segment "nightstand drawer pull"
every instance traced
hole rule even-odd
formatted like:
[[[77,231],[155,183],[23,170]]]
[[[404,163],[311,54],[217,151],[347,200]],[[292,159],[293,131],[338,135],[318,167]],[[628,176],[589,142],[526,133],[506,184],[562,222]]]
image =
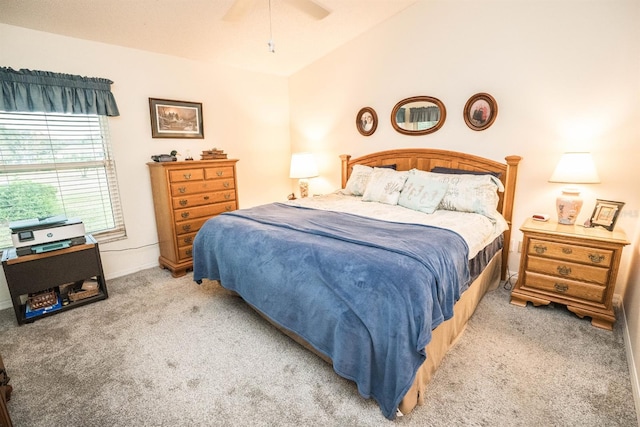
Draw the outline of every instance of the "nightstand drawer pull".
[[[545,246],[540,245],[536,245],[535,244],[534,249],[537,254],[542,254],[547,251],[547,247]]]
[[[558,265],[557,270],[560,275],[566,276],[571,274],[571,268],[569,267],[563,266],[559,266]]]
[[[554,287],[557,292],[565,292],[568,290],[569,286],[565,284],[557,283],[555,283]]]
[[[562,248],[562,252],[565,254],[572,254],[573,252],[574,251],[570,248]]]
[[[184,219],[188,218],[190,216],[189,212],[183,212],[182,214],[181,212],[181,217]]]
[[[605,256],[598,254],[589,254],[588,256],[592,263],[601,263],[605,258]]]
[[[191,174],[189,172],[188,174],[186,173],[182,175],[184,176],[184,178],[188,180],[189,179],[191,178]]]
[[[181,199],[179,202],[180,205],[182,206],[186,206],[188,203],[189,202],[185,199]]]

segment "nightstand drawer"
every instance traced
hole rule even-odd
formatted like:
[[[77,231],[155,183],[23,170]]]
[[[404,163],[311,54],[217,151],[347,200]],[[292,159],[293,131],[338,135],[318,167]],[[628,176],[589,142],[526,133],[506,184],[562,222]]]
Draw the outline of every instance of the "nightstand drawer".
[[[577,298],[598,303],[604,302],[604,299],[606,287],[597,285],[554,277],[527,271],[525,274],[523,288],[533,288],[558,295]]]
[[[579,280],[604,285],[608,282],[609,269],[559,260],[531,256],[528,258],[526,270],[557,276],[564,279]]]
[[[610,267],[613,251],[604,249],[599,249],[565,243],[541,240],[532,238],[529,243],[528,248],[528,254],[560,259],[606,267]]]

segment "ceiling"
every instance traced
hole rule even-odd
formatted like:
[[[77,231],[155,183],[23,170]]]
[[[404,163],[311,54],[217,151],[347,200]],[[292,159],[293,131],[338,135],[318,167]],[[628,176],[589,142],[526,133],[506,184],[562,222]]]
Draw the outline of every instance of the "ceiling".
[[[243,19],[232,22],[222,20],[235,0],[0,0],[0,22],[20,27],[196,60],[224,64],[265,73],[288,76],[413,4],[418,0],[313,0],[317,4],[330,11],[329,15],[319,21],[295,6],[295,0],[270,0],[255,0]],[[270,31],[275,45],[275,53],[269,52]]]

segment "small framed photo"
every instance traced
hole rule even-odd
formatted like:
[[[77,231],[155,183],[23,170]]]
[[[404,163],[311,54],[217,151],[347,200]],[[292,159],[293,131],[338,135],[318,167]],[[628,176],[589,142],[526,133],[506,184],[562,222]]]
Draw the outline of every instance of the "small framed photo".
[[[202,114],[202,104],[200,103],[161,99],[149,98],[149,104],[151,120],[152,138],[186,138],[203,139],[204,137]]]
[[[600,226],[603,227],[609,231],[613,231],[620,212],[625,203],[613,201],[597,199],[595,208],[590,219],[590,227]]]
[[[477,93],[470,98],[465,105],[463,114],[465,122],[470,129],[477,131],[481,131],[491,126],[497,117],[498,107],[495,99],[490,95],[486,93]]]
[[[369,136],[373,134],[377,128],[378,120],[376,112],[372,108],[368,107],[363,107],[358,113],[356,117],[356,126],[358,130],[361,134],[365,136]]]

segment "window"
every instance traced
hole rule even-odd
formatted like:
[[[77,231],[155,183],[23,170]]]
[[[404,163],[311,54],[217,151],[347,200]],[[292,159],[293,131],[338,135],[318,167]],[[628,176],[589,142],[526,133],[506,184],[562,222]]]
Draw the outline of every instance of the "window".
[[[9,113],[0,111],[0,249],[12,246],[9,224],[12,221],[60,215],[83,220],[86,231],[101,241],[118,239],[126,235],[117,188],[115,165],[111,153],[107,117],[100,115],[33,113]]]

